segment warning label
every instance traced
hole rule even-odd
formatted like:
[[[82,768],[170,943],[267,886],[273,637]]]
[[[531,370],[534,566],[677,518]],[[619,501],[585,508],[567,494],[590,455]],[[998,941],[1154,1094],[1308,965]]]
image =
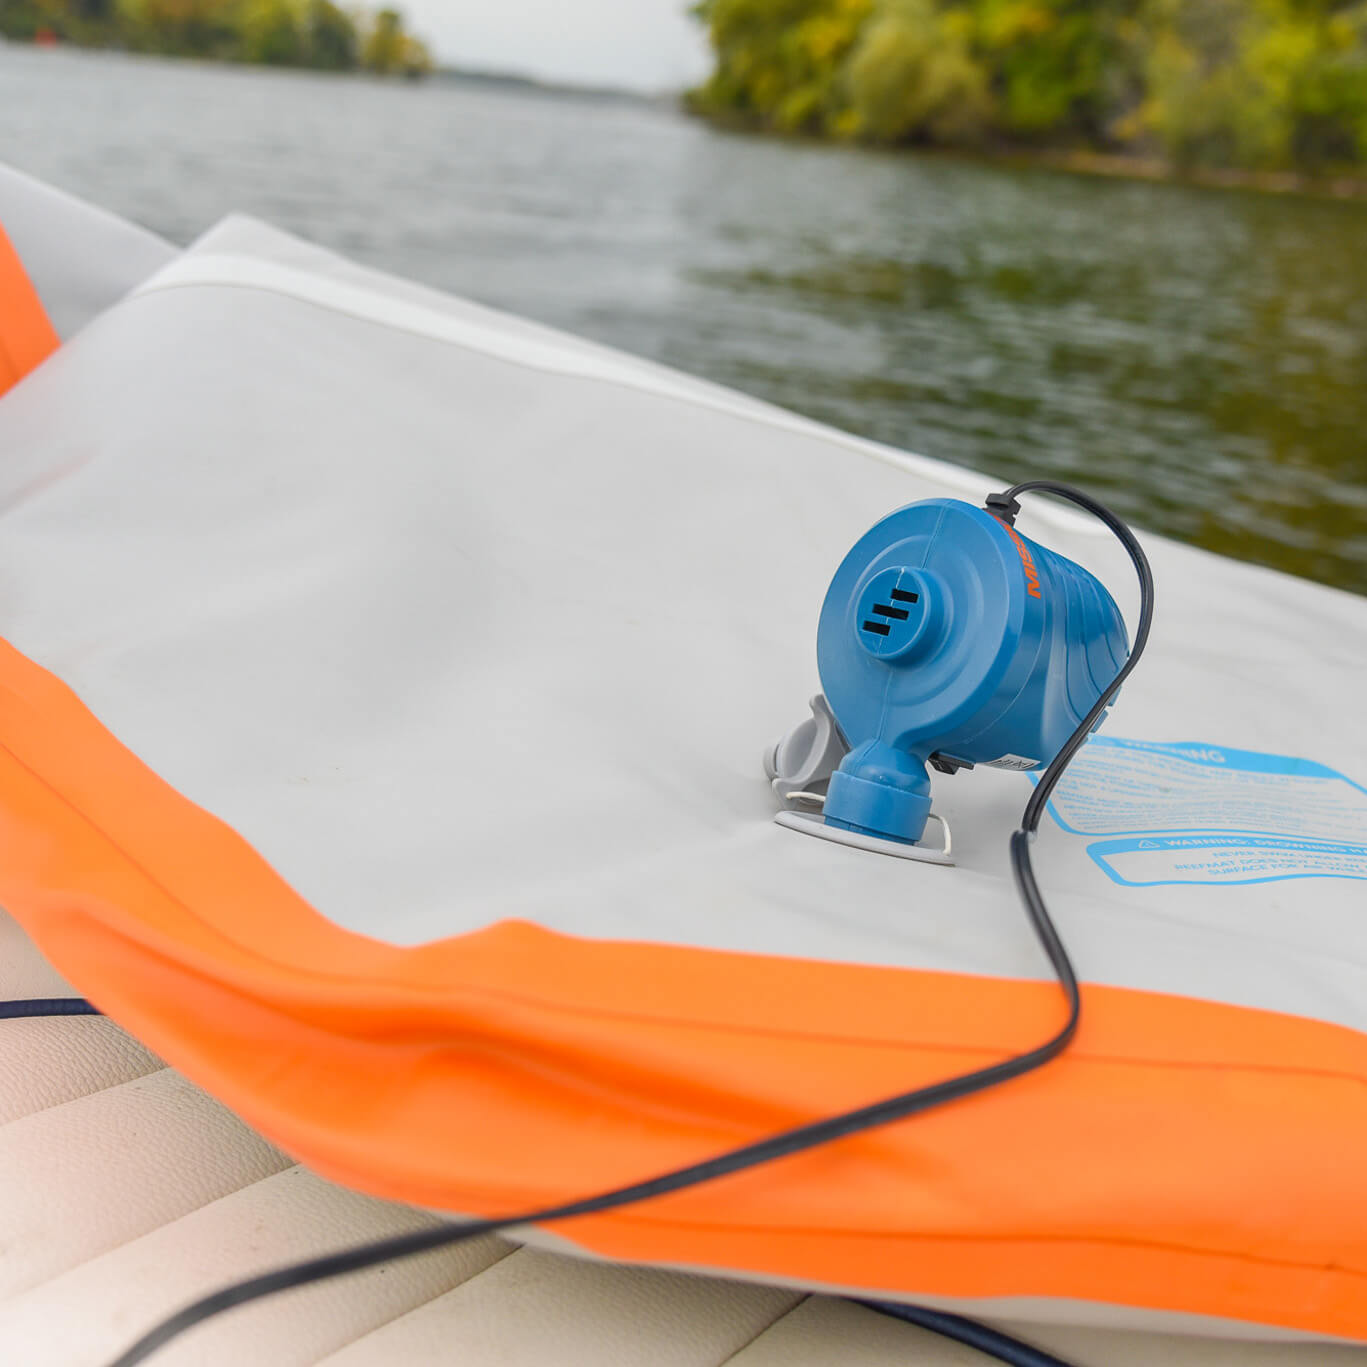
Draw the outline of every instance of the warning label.
[[[1077,755],[1050,801],[1050,812],[1061,826],[1077,834],[1130,836],[1091,843],[1087,852],[1115,882],[1136,887],[1167,883],[1242,883],[1317,876],[1367,879],[1367,791],[1339,772],[1313,761],[1194,743],[1163,744],[1097,736]]]
[[[1118,883],[1134,886],[1174,883],[1242,883],[1321,876],[1367,879],[1367,845],[1359,846],[1247,836],[1213,835],[1203,836],[1160,837],[1095,842],[1088,846],[1088,854]]]

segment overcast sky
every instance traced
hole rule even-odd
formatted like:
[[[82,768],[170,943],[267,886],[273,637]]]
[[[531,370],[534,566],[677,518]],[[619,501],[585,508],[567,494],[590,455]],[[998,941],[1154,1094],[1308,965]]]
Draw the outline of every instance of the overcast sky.
[[[700,26],[687,15],[687,0],[397,0],[413,30],[430,42],[442,64],[517,73],[585,85],[603,85],[653,91],[681,88],[696,81],[709,68]]]

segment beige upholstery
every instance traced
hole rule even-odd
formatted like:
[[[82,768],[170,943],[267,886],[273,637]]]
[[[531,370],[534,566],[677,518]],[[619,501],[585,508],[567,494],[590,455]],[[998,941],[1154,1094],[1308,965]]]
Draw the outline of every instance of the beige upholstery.
[[[99,1367],[158,1318],[194,1297],[259,1269],[427,1223],[433,1217],[336,1188],[299,1168],[105,1019],[61,1018],[0,1022],[0,1363],[39,1367]],[[332,1367],[698,1367],[984,1367],[980,1355],[846,1303],[786,1290],[651,1270],[597,1264],[488,1239],[256,1304],[203,1325],[154,1359],[159,1367],[300,1367],[314,1363]],[[1367,1350],[1326,1347],[1278,1347],[1033,1326],[1016,1331],[1084,1367],[1340,1367],[1367,1362]],[[65,992],[63,984],[12,920],[0,912],[0,998]]]

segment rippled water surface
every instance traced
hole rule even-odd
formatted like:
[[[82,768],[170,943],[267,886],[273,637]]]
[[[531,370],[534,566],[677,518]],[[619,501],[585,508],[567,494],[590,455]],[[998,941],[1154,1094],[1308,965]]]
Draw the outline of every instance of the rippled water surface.
[[[1054,474],[1099,490],[1146,527],[1367,594],[1367,205],[1093,179],[721,135],[662,108],[440,83],[413,85],[0,46],[0,157],[185,243],[232,209],[246,210],[367,262],[699,373],[860,433],[1009,478]]]

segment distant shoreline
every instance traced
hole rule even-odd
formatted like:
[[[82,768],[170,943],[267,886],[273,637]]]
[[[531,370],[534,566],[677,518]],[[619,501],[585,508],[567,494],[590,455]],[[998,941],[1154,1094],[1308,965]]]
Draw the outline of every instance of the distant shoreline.
[[[503,89],[531,94],[554,96],[591,101],[649,105],[681,109],[683,97],[680,91],[645,92],[616,87],[572,84],[523,74],[438,65],[430,75],[433,80]]]
[[[1175,168],[1160,159],[1088,152],[1003,153],[991,154],[986,158],[1000,165],[1020,165],[1117,179],[1136,180],[1205,188],[1249,190],[1267,194],[1298,195],[1322,199],[1367,200],[1367,176],[1335,176],[1315,177],[1288,171],[1254,171],[1204,168],[1190,169]]]
[[[685,97],[680,97],[679,106],[685,114],[719,131],[738,136],[892,156],[974,163],[1009,169],[1052,171],[1103,178],[1210,189],[1251,191],[1266,194],[1346,201],[1367,201],[1367,176],[1343,175],[1311,176],[1298,172],[1176,167],[1160,158],[1089,151],[1014,147],[980,148],[854,143],[817,135],[784,133],[690,108]]]
[[[424,74],[421,83],[467,84],[532,94],[604,102],[615,102],[681,109],[683,92],[675,90],[652,92],[615,87],[568,83],[515,72],[477,69],[439,64]],[[0,34],[0,47],[63,53],[85,53],[160,61],[309,76],[374,78],[375,74],[362,68],[332,69],[236,59],[230,57],[144,50],[113,44],[64,40],[57,42],[34,42]]]
[[[720,132],[743,137],[927,159],[959,161],[1013,169],[1053,171],[1111,179],[1345,201],[1367,201],[1367,176],[1308,176],[1298,172],[1174,167],[1158,158],[1074,150],[1010,148],[980,149],[916,146],[884,146],[844,143],[837,139],[809,135],[778,133],[743,121],[692,109],[683,91],[646,92],[614,87],[577,85],[519,73],[438,65],[427,75],[425,83],[469,86],[535,96],[669,109]],[[192,63],[205,63],[237,69],[335,77],[372,77],[365,70],[329,71],[213,58],[138,52],[116,47],[64,42],[48,50]],[[0,44],[29,49],[35,45],[0,37]]]

